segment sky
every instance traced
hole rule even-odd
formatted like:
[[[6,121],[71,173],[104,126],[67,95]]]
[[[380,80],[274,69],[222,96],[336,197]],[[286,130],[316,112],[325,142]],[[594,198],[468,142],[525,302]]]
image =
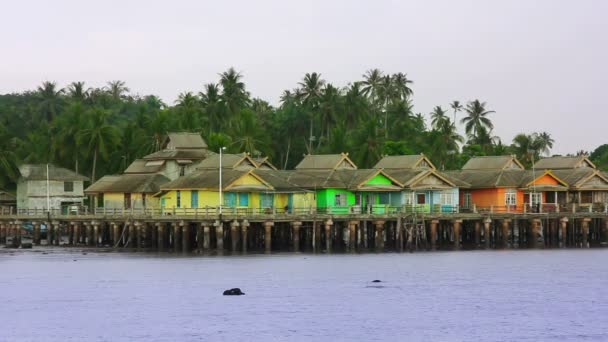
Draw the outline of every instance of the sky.
[[[367,70],[377,67],[387,73],[404,72],[414,81],[414,110],[427,115],[437,104],[446,109],[453,100],[467,102],[476,99],[486,102],[495,126],[494,133],[507,145],[518,132],[548,131],[555,140],[553,153],[566,154],[582,150],[591,151],[608,140],[605,133],[608,122],[606,111],[608,60],[608,1],[596,0],[561,1],[555,0],[468,1],[462,0],[378,1],[201,1],[195,0],[147,1],[123,0],[57,1],[0,0],[3,15],[0,21],[0,94],[34,89],[44,81],[56,81],[62,87],[73,81],[85,81],[88,86],[102,86],[111,80],[124,80],[133,93],[157,95],[171,105],[182,91],[201,91],[204,84],[217,81],[220,73],[232,66],[242,73],[250,94],[276,105],[283,90],[295,88],[306,72],[319,72],[325,80],[339,87],[360,79]]]

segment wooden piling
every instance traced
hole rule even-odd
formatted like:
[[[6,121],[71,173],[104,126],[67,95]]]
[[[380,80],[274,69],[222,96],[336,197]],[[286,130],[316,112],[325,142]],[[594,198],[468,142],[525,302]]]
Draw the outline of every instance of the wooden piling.
[[[453,220],[452,219],[452,224],[454,243],[454,249],[459,250],[461,247],[460,238],[461,240],[461,228],[462,220],[457,219]]]
[[[380,252],[384,250],[384,227],[385,221],[374,221],[375,229],[375,251]]]
[[[224,233],[223,232],[223,222],[216,220],[214,224],[216,231],[216,248],[219,252],[223,252],[224,248],[223,237]]]
[[[437,248],[437,227],[439,223],[439,220],[431,220],[430,225],[430,234],[431,250],[435,251]]]
[[[509,235],[511,219],[503,219],[502,222],[501,233],[502,243],[502,247],[504,248],[508,248],[509,246]]]
[[[489,249],[491,245],[490,242],[490,231],[492,220],[488,218],[483,221],[484,225],[484,232],[485,248],[488,249]]]
[[[242,252],[246,254],[248,247],[248,228],[250,224],[249,224],[248,220],[243,220],[241,223],[241,238]]]
[[[196,226],[196,235],[195,240],[196,238],[196,244],[197,250],[199,253],[203,251],[203,226],[201,223],[197,223]]]
[[[538,239],[540,232],[540,223],[541,223],[540,219],[532,219],[530,220],[531,228],[529,234],[529,244],[528,244],[530,248],[538,248]]]
[[[589,222],[592,220],[589,218],[584,218],[581,220],[582,240],[582,248],[589,248],[589,244],[588,240],[589,234]]]
[[[210,226],[209,222],[204,222],[202,223],[203,229],[203,243],[202,248],[204,251],[208,251],[210,248]]]
[[[6,230],[6,225],[4,222],[0,222],[0,244],[6,244],[6,235],[7,237]]]
[[[331,253],[332,245],[332,228],[333,222],[330,218],[324,222],[325,233],[326,243],[326,251],[327,253]]]
[[[40,223],[38,222],[32,222],[33,228],[33,241],[34,245],[38,246],[41,244],[40,235],[41,234],[40,227]]]
[[[233,253],[238,251],[239,235],[239,223],[237,220],[233,220],[230,225],[230,232],[232,251]]]
[[[157,235],[157,246],[158,250],[162,251],[165,247],[164,232],[164,224],[159,222],[156,223]]]
[[[291,222],[292,230],[292,236],[293,246],[294,252],[299,252],[300,250],[300,229],[302,225],[302,222],[298,221],[293,221],[295,222]]]
[[[274,222],[270,221],[265,221],[264,224],[264,244],[266,253],[271,253],[272,249],[272,227],[274,226]]]
[[[316,220],[313,220],[313,251],[316,252],[321,248],[321,226],[318,224]]]
[[[358,221],[352,221],[352,220],[348,222],[349,236],[348,251],[352,252],[356,251],[357,231],[357,227]]]
[[[100,233],[99,228],[100,223],[98,221],[94,221],[91,223],[93,227],[93,245],[98,247],[100,244]]]
[[[190,250],[190,223],[188,222],[180,221],[179,225],[181,230],[181,241],[182,253],[188,253]]]
[[[60,222],[54,220],[52,224],[54,228],[54,244],[58,246],[59,244],[60,246],[61,237],[62,235]]]

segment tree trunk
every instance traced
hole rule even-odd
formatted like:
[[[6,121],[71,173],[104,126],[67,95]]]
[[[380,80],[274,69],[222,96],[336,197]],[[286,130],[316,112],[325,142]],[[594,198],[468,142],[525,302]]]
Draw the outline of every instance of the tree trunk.
[[[290,152],[291,138],[288,138],[288,141],[286,154],[285,158],[284,167],[283,169],[287,169],[289,154]]]
[[[312,114],[311,112],[310,127],[309,144],[309,154],[312,154],[313,140],[312,142],[313,132],[313,119]]]
[[[91,184],[95,182],[96,169],[97,155],[98,153],[97,148],[95,148],[94,153],[93,164],[92,171]]]

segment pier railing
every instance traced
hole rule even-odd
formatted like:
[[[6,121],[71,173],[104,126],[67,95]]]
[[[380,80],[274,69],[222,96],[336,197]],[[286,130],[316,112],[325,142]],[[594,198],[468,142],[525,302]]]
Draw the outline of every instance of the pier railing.
[[[608,215],[608,204],[604,203],[574,204],[559,204],[547,203],[532,205],[528,203],[521,205],[497,206],[461,206],[434,204],[399,205],[399,206],[379,204],[381,205],[360,206],[296,207],[279,208],[275,207],[258,208],[222,206],[222,215],[242,217],[253,216],[295,216],[299,217],[309,215],[389,215],[408,214],[451,215],[460,213],[487,214],[574,214],[591,213]],[[68,210],[63,209],[52,209],[48,211],[44,208],[21,208],[16,210],[12,208],[0,208],[0,216],[22,216],[63,218],[88,216],[95,217],[177,217],[216,218],[220,213],[220,208],[216,206],[208,206],[196,208],[105,208],[101,207],[90,210],[85,207]]]

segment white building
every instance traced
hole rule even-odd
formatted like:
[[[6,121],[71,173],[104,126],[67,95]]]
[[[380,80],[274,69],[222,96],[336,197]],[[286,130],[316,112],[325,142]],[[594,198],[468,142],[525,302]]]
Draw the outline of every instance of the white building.
[[[21,176],[17,183],[17,209],[20,211],[30,209],[39,209],[46,210],[50,203],[50,209],[55,211],[60,210],[63,212],[67,211],[70,206],[77,205],[82,205],[85,198],[83,191],[84,187],[84,181],[88,181],[89,179],[70,170],[49,164],[47,169],[47,164],[24,164],[19,167]]]

